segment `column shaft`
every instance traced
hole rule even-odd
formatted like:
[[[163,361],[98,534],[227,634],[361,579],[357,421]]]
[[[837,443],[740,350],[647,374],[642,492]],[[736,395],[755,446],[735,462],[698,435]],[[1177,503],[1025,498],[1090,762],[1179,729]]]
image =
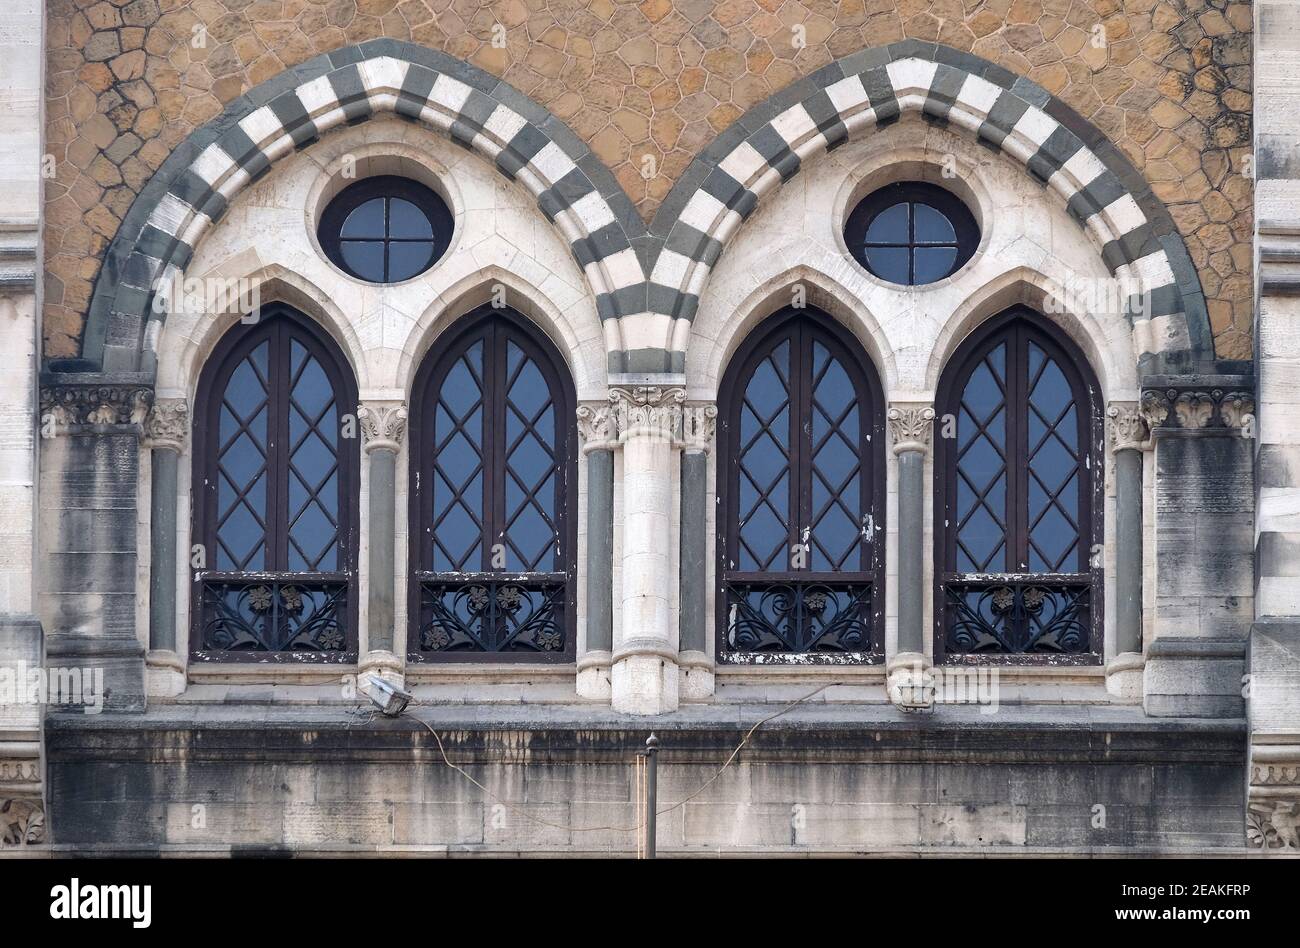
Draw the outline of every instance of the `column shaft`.
[[[395,597],[395,514],[396,452],[388,448],[378,447],[369,452],[368,623],[369,651],[392,651],[394,647]]]
[[[679,622],[681,651],[705,652],[706,566],[706,526],[707,455],[700,451],[685,451],[681,460]]]
[[[899,453],[898,512],[898,653],[924,654],[924,603],[926,594],[923,563],[924,501],[924,454],[920,451],[909,450]]]
[[[1117,620],[1116,631],[1116,654],[1142,653],[1142,606],[1143,536],[1142,487],[1143,454],[1137,449],[1123,449],[1115,453],[1116,481],[1116,532],[1115,536]]]
[[[614,457],[612,450],[598,449],[587,453],[586,620],[586,651],[610,652],[613,647],[613,595],[612,586]]]
[[[156,446],[151,450],[151,528],[150,561],[149,642],[151,650],[176,651],[177,527],[178,453],[173,449]]]

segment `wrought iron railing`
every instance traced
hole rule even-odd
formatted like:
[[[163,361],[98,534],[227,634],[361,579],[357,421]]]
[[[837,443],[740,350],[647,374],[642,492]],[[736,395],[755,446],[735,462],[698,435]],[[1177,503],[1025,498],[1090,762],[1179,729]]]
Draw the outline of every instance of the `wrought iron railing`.
[[[880,651],[875,635],[874,584],[870,581],[851,581],[835,575],[801,575],[749,580],[739,577],[726,578],[721,586],[725,601],[724,647],[718,656],[722,662],[739,664],[835,662],[847,659],[872,660]]]
[[[341,574],[243,573],[201,575],[198,579],[199,618],[198,641],[195,657],[201,660],[266,657],[265,653],[292,654],[295,661],[342,660],[356,648],[349,648],[349,579]]]
[[[417,638],[410,649],[413,660],[441,657],[470,657],[477,653],[530,657],[534,660],[560,660],[571,653],[567,622],[567,577],[564,573],[530,574],[487,573],[446,575],[423,573],[417,575],[420,593]]]
[[[1089,574],[1008,575],[969,577],[949,574],[943,584],[943,651],[947,660],[963,661],[987,656],[1004,660],[1009,656],[1049,658],[1055,656],[1079,662],[1096,662],[1098,650],[1093,610],[1094,580]]]

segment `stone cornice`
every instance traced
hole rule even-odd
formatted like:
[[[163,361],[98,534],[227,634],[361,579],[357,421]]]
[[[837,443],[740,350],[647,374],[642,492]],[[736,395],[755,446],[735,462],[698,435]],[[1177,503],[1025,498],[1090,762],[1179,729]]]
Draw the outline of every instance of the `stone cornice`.
[[[399,452],[406,433],[408,413],[405,405],[398,403],[371,403],[361,405],[358,410],[358,420],[360,424],[364,449],[368,453],[377,450],[388,450],[394,453]]]
[[[34,291],[39,268],[37,260],[39,241],[39,231],[36,225],[0,225],[0,296],[26,293]]]
[[[169,398],[155,401],[148,417],[145,427],[146,442],[151,448],[169,450],[179,453],[183,451],[189,428],[189,416],[188,405],[185,399]]]
[[[936,416],[933,407],[928,404],[900,404],[890,405],[887,415],[888,426],[895,456],[910,451],[925,454],[930,448],[933,423]]]
[[[1284,221],[1260,220],[1258,227],[1258,239],[1261,294],[1273,296],[1300,296],[1300,221]]]

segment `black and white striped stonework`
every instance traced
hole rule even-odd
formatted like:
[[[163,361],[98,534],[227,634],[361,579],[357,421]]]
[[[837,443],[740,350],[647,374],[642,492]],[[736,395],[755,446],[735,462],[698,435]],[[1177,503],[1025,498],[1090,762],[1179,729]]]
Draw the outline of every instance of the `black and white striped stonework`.
[[[545,215],[561,230],[589,282],[601,320],[617,320],[608,365],[615,372],[681,372],[691,319],[712,268],[740,224],[760,202],[813,156],[911,112],[972,134],[978,141],[1023,163],[1033,176],[1057,194],[1096,243],[1109,268],[1132,293],[1147,293],[1151,306],[1134,332],[1146,371],[1182,371],[1213,363],[1213,343],[1199,279],[1171,217],[1130,163],[1091,125],[1036,85],[973,55],[914,40],[850,55],[795,83],[743,116],[692,163],[647,228],[610,172],[562,122],[503,81],[435,50],[391,40],[375,40],[317,57],[249,91],[178,147],[137,197],[109,249],[92,298],[82,355],[106,371],[152,371],[152,352],[165,312],[153,312],[153,288],[184,270],[200,238],[240,191],[283,157],[313,142],[329,129],[387,111],[431,126],[493,161],[502,174],[528,188]]]
[[[650,310],[686,323],[693,317],[702,287],[728,239],[762,199],[796,174],[804,162],[863,133],[894,122],[905,112],[918,111],[925,120],[970,132],[984,145],[1024,164],[1031,175],[1062,198],[1071,216],[1088,230],[1109,269],[1133,293],[1147,293],[1151,308],[1132,307],[1150,326],[1136,327],[1139,352],[1148,371],[1171,371],[1213,363],[1213,342],[1198,276],[1170,214],[1129,162],[1094,126],[1035,84],[978,57],[938,45],[909,41],[850,55],[783,90],[742,117],[697,158],[657,214],[649,231],[659,241],[650,280]]]

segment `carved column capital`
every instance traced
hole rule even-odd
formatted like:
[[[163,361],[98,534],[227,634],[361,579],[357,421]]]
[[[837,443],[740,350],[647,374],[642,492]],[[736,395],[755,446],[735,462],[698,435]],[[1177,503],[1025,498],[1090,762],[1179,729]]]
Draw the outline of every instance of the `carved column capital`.
[[[718,413],[717,406],[708,402],[685,405],[682,415],[682,448],[689,453],[709,453],[712,447],[716,431],[716,420]]]
[[[1111,402],[1107,410],[1107,428],[1110,435],[1111,451],[1133,450],[1140,451],[1149,448],[1149,429],[1147,421],[1137,402]]]
[[[936,416],[934,409],[929,404],[897,404],[890,407],[887,414],[888,425],[895,456],[910,451],[924,454],[929,452],[933,423]]]
[[[608,397],[620,441],[626,440],[630,435],[661,436],[673,442],[680,442],[682,419],[685,400],[685,389],[679,386],[638,385],[627,387],[611,387]]]
[[[373,403],[359,406],[358,417],[361,429],[364,450],[368,453],[378,450],[387,450],[395,453],[399,452],[405,435],[408,415],[406,407],[399,403]]]
[[[576,411],[578,430],[584,454],[596,451],[610,451],[617,445],[618,432],[612,405],[607,402],[593,402],[580,405]]]
[[[110,427],[135,427],[138,434],[142,434],[153,402],[153,389],[145,385],[104,381],[87,382],[75,381],[41,385],[40,394],[41,431],[47,436],[72,433],[85,429],[102,429]]]
[[[148,446],[154,449],[169,450],[176,453],[183,452],[189,428],[189,415],[187,401],[181,397],[156,400],[149,413],[145,427],[145,433]]]

